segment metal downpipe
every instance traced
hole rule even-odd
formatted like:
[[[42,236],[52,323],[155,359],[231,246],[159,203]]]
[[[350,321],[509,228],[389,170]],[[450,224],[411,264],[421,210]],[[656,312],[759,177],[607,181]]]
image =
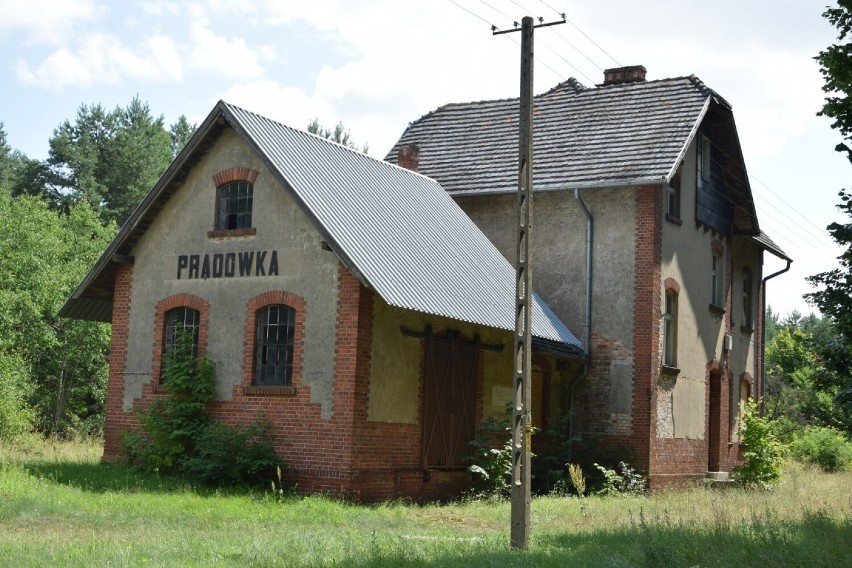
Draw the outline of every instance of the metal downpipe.
[[[575,187],[574,192],[575,198],[586,217],[586,267],[585,290],[585,308],[583,349],[586,360],[583,371],[579,377],[572,382],[569,393],[569,410],[571,414],[569,418],[569,439],[574,437],[574,402],[576,389],[580,382],[588,376],[590,365],[588,360],[590,355],[590,345],[592,302],[592,278],[593,228],[593,217],[580,195],[580,189]]]
[[[760,412],[763,416],[765,405],[764,401],[766,381],[766,363],[765,359],[766,347],[766,313],[767,309],[766,286],[767,281],[789,271],[792,262],[788,257],[786,267],[763,278],[761,282],[762,313],[761,324],[761,359],[761,374],[760,397]]]

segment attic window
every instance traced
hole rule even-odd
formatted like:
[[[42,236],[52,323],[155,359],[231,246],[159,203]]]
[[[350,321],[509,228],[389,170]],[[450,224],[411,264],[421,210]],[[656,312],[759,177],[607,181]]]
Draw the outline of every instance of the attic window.
[[[253,184],[247,181],[234,181],[218,188],[217,193],[217,207],[216,230],[226,231],[251,228],[252,222]]]

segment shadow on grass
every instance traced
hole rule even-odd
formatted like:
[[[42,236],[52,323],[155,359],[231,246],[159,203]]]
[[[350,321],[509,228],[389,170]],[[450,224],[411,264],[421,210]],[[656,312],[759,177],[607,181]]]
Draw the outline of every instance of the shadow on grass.
[[[146,473],[125,464],[108,464],[53,461],[23,463],[23,468],[29,475],[46,479],[56,483],[95,493],[118,492],[160,493],[160,494],[193,492],[202,495],[242,495],[251,493],[251,488],[240,487],[236,488],[217,489],[198,484],[194,484],[183,478]]]
[[[429,566],[470,568],[474,566],[530,566],[628,567],[659,568],[682,567],[820,567],[833,568],[852,565],[852,552],[849,547],[852,537],[852,519],[836,520],[818,512],[808,514],[799,522],[756,519],[721,525],[704,525],[640,524],[615,530],[586,533],[550,533],[542,531],[532,537],[530,550],[525,552],[509,551],[507,542],[504,551],[481,543],[461,543],[436,554],[422,549],[422,544],[413,547],[403,541],[376,543],[366,558],[345,564],[356,567]]]

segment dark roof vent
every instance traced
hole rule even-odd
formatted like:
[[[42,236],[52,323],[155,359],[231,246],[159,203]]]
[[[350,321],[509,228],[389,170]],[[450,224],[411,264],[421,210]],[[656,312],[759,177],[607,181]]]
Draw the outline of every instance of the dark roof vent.
[[[643,82],[645,81],[647,71],[645,67],[641,65],[630,66],[606,69],[604,73],[605,76],[603,86],[624,83]]]

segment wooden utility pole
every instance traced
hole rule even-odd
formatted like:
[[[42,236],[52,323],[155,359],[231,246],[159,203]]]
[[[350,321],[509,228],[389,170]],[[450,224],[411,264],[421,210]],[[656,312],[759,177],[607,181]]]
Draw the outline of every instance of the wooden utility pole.
[[[511,547],[518,549],[526,549],[528,545],[530,517],[531,411],[529,407],[531,395],[531,301],[532,293],[531,248],[530,243],[532,228],[532,156],[533,24],[533,18],[528,16],[522,19],[519,137],[519,173],[517,199],[517,248],[515,313],[516,317],[514,347],[515,366],[513,412],[513,444],[511,503]]]
[[[517,201],[517,250],[515,310],[514,367],[513,396],[511,508],[510,546],[515,549],[526,549],[528,545],[530,525],[530,484],[532,419],[530,406],[531,398],[531,358],[532,262],[531,247],[533,208],[533,127],[532,118],[533,96],[533,46],[534,28],[565,23],[564,14],[563,21],[544,24],[540,17],[540,25],[536,26],[532,17],[524,17],[520,30],[522,35],[521,50],[519,138],[519,171]],[[494,35],[518,31],[517,29],[502,31],[492,30]]]

